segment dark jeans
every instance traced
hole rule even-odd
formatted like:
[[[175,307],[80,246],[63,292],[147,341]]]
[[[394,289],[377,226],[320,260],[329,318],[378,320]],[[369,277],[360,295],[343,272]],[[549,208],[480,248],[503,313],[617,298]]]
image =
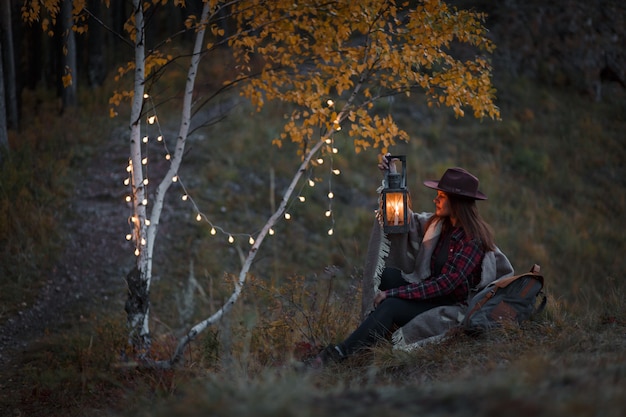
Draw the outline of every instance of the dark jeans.
[[[344,342],[339,345],[344,354],[349,355],[373,345],[381,339],[387,339],[393,330],[406,324],[419,314],[438,306],[455,303],[449,298],[444,297],[428,300],[410,300],[393,297],[384,299],[378,306]],[[380,290],[385,290],[409,284],[402,278],[400,270],[386,267],[381,276]]]

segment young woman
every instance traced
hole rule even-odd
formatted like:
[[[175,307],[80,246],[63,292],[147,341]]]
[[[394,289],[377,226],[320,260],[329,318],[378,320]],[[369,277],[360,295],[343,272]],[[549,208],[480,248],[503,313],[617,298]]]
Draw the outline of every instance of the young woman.
[[[405,243],[412,240],[410,236],[390,236],[391,246],[373,298],[373,310],[356,330],[343,343],[329,346],[314,359],[312,366],[321,366],[329,360],[337,361],[373,345],[378,341],[389,337],[394,330],[405,325],[421,314],[437,307],[466,304],[471,289],[476,287],[482,280],[482,265],[485,254],[496,249],[491,228],[478,213],[476,201],[488,198],[478,190],[479,179],[462,168],[449,168],[438,181],[425,181],[424,186],[437,190],[434,213],[411,213],[410,220],[414,243]],[[395,164],[384,155],[378,169],[395,171]],[[396,243],[404,241],[404,245]]]

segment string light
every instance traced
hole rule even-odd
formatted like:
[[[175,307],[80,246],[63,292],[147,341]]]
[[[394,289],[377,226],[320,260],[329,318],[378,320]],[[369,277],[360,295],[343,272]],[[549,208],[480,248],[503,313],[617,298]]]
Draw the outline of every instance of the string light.
[[[196,204],[186,190],[178,175],[172,176],[172,182],[180,184],[185,193],[181,196],[182,201],[190,201],[196,211],[196,220],[199,222],[204,219],[210,226],[210,235],[216,235],[218,231],[227,235],[229,244],[234,243],[236,234],[229,233],[219,227],[212,224],[206,216],[201,213]],[[167,148],[167,145],[162,134],[155,108],[153,103],[153,109],[155,113],[147,117],[147,125],[156,125],[159,131],[156,141],[163,144],[165,151],[164,159],[170,162],[172,157]],[[333,141],[332,136],[328,136],[324,141],[328,148],[322,151],[331,156],[330,161],[330,172],[335,175],[340,175],[340,170],[332,167],[332,155],[338,154],[338,149],[332,145]],[[329,190],[327,194],[329,201],[329,206],[324,215],[332,219],[333,215],[333,211],[331,206],[334,195],[332,188],[332,184],[329,178]],[[147,169],[149,159],[147,154],[148,150],[147,146],[150,141],[150,136],[146,135],[142,137],[142,141],[146,146],[146,156],[141,159],[142,169]],[[124,185],[128,186],[132,184],[132,176],[133,166],[132,159],[129,159],[126,169],[131,175],[123,181]],[[146,239],[142,238],[139,245],[135,248],[135,255],[139,256],[141,253],[140,247],[146,245]],[[333,131],[341,131],[340,120],[338,116],[333,122]],[[285,209],[284,217],[287,221],[292,219],[292,214]],[[316,185],[314,178],[308,178],[307,183],[311,188]],[[132,216],[131,221],[136,228],[139,224],[138,217]],[[325,163],[325,159],[321,156],[315,160],[319,166]],[[146,186],[150,183],[146,171],[142,184]],[[250,245],[255,245],[255,238],[248,234],[248,241]],[[297,199],[302,203],[306,202],[306,197],[298,194]],[[133,198],[133,192],[125,198],[127,202],[132,202]],[[333,107],[335,104],[333,100],[329,99],[326,102],[329,107]],[[275,230],[270,227],[267,233],[271,236],[275,235]],[[125,238],[130,241],[133,240],[133,233],[128,233]],[[334,229],[332,226],[328,231],[329,236],[334,235]],[[146,218],[143,223],[147,226],[150,226],[150,220]],[[145,206],[148,204],[148,199],[144,198],[141,203]],[[150,98],[149,94],[144,94],[144,99]],[[334,220],[332,222],[334,226]]]

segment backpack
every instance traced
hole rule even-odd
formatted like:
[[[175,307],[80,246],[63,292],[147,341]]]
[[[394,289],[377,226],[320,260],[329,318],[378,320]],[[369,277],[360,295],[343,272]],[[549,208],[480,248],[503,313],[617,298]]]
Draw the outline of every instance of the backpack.
[[[462,322],[462,326],[465,330],[474,331],[486,330],[500,326],[505,321],[520,323],[533,315],[542,311],[545,307],[547,300],[546,296],[543,292],[544,279],[540,272],[540,265],[534,264],[529,273],[497,279],[473,296],[468,303],[467,312]],[[540,304],[536,306],[538,297],[542,297]]]

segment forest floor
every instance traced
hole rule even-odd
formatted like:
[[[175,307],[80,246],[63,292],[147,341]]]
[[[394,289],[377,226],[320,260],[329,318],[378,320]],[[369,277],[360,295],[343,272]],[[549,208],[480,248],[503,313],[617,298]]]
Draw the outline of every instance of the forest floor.
[[[126,158],[123,146],[119,146],[120,141],[113,136],[87,159],[78,162],[75,171],[75,188],[66,211],[58,217],[64,237],[64,251],[57,264],[49,273],[38,296],[31,305],[22,304],[23,308],[12,317],[6,318],[0,325],[0,370],[8,371],[20,365],[19,356],[47,335],[54,334],[86,320],[95,313],[123,313],[125,284],[125,274],[132,266],[132,249],[125,239],[128,227],[125,221],[129,211],[123,199]],[[8,394],[11,381],[0,380],[0,398]]]
[[[249,377],[228,379],[223,374],[204,372],[194,385],[179,387],[172,383],[161,398],[158,390],[133,392],[135,380],[125,386],[108,373],[113,365],[87,372],[80,352],[66,361],[77,359],[72,373],[59,366],[50,374],[44,369],[30,367],[29,362],[58,364],[59,349],[78,350],[75,344],[62,345],[63,338],[54,340],[56,352],[49,352],[49,362],[42,362],[54,336],[94,327],[96,318],[114,317],[116,322],[124,323],[125,275],[134,263],[133,248],[125,239],[130,211],[124,201],[127,155],[123,131],[113,131],[109,138],[99,144],[75,166],[75,186],[67,211],[57,219],[63,226],[65,249],[56,266],[50,272],[36,300],[0,323],[0,415],[90,416],[95,415],[236,415],[363,416],[376,414],[450,416],[464,417],[484,415],[592,417],[597,415],[621,417],[626,409],[623,393],[626,386],[626,324],[623,307],[611,317],[583,317],[572,315],[553,297],[547,316],[521,331],[504,332],[485,339],[462,338],[411,353],[410,357],[391,352],[361,366],[328,368],[316,375],[278,375],[281,370],[274,369],[268,381]],[[105,398],[90,387],[88,379],[96,373],[94,380],[105,380],[112,396]],[[608,305],[624,305],[621,296],[602,300]],[[57,379],[31,387],[28,383],[44,377]],[[138,409],[119,412],[118,407],[130,404],[134,401]],[[66,381],[77,376],[86,380],[72,383]],[[41,390],[53,386],[61,393]],[[35,407],[26,403],[33,399],[39,402]],[[29,377],[19,376],[28,367]],[[188,409],[181,414],[179,403]],[[84,401],[67,401],[74,396]]]

